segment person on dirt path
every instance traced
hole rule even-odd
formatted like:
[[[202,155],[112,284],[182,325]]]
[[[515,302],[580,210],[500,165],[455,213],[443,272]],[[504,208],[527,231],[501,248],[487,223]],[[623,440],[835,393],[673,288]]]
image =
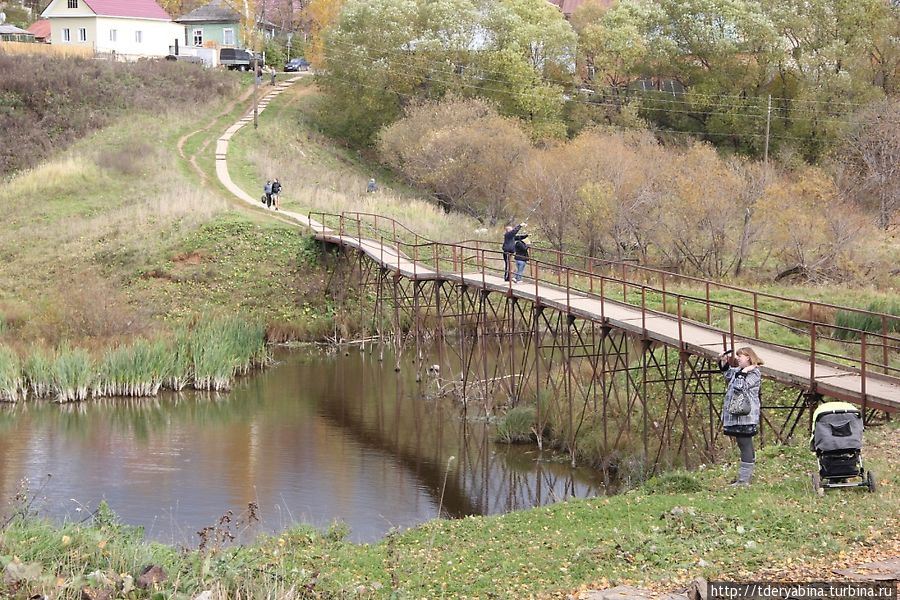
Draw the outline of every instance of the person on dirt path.
[[[272,86],[276,86],[276,71],[273,65],[270,70],[270,74],[271,80],[270,82]]]
[[[763,362],[751,347],[741,347],[735,354],[735,360],[728,359],[729,350],[719,356],[719,365],[727,384],[722,414],[723,430],[724,434],[734,438],[740,451],[740,464],[737,478],[730,484],[734,486],[746,486],[750,484],[755,465],[755,454],[753,446],[753,437],[758,433],[760,418],[760,403],[761,375],[759,367]]]
[[[277,178],[275,178],[272,183],[272,193],[271,191],[272,203],[276,211],[279,210],[279,195],[282,188],[281,184]]]
[[[264,187],[264,202],[267,208],[271,208],[272,202],[273,182],[268,179]]]
[[[371,178],[367,184],[366,193],[374,193],[378,191],[378,187],[375,179]]]
[[[514,282],[512,283],[517,284],[521,282],[529,257],[529,250],[530,242],[526,239],[520,239],[515,241],[515,254],[516,270]]]
[[[507,225],[505,228],[502,248],[504,261],[504,281],[510,281],[512,272],[512,268],[511,263],[515,253],[517,240],[525,240],[528,236],[527,234],[519,234],[519,231],[526,226],[525,221],[516,226]]]

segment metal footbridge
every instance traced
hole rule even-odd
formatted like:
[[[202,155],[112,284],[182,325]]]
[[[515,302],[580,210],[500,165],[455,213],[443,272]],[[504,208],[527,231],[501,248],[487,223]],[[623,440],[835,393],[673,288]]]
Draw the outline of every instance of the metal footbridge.
[[[816,301],[790,298],[622,262],[611,261],[532,247],[525,281],[517,285],[503,279],[503,256],[498,243],[476,240],[452,243],[427,240],[391,219],[372,214],[354,213],[334,214],[310,213],[306,219],[318,240],[357,250],[386,270],[411,281],[441,280],[538,304],[575,317],[611,327],[687,353],[714,359],[726,348],[752,347],[766,364],[761,369],[764,377],[823,396],[851,402],[865,408],[896,412],[900,406],[900,317]],[[863,330],[835,324],[833,317],[841,313],[861,315],[873,326]],[[831,315],[829,322],[824,322],[823,315]]]

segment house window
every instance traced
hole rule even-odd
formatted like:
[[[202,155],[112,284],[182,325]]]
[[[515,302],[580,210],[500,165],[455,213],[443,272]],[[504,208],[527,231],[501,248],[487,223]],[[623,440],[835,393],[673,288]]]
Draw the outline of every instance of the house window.
[[[193,29],[193,45],[199,47],[203,45],[203,29]]]
[[[87,33],[86,28],[79,28],[79,41],[82,42],[86,42],[87,40]]]
[[[62,30],[62,34],[63,42],[71,42],[71,33],[69,28],[65,28]]]
[[[135,34],[135,42],[139,44],[142,43],[142,31],[136,31]]]
[[[226,46],[235,46],[234,33],[234,29],[230,28],[224,28],[223,31],[223,44]]]
[[[109,39],[112,43],[117,41],[117,30],[112,28],[109,32]]]
[[[78,0],[68,0],[68,5],[67,5],[69,9],[77,9],[78,7]]]

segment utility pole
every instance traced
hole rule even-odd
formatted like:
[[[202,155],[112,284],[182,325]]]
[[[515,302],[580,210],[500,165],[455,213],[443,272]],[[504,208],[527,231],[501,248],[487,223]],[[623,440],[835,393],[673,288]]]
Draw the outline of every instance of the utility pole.
[[[253,61],[252,60],[253,68],[254,86],[253,103],[253,112],[254,130],[258,129],[258,91],[260,78],[259,71],[258,58],[254,50]]]
[[[769,137],[770,130],[771,104],[772,97],[770,93],[768,96],[768,103],[766,119],[765,137],[764,156],[764,164],[767,165],[768,163]]]

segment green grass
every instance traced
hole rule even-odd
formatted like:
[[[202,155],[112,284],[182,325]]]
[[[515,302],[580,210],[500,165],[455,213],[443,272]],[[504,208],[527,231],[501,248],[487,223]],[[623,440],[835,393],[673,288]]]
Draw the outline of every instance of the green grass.
[[[54,399],[58,402],[82,401],[88,399],[96,382],[96,372],[93,359],[87,351],[81,348],[71,348],[67,345],[63,345],[57,352],[50,373],[54,395]]]
[[[520,406],[514,408],[508,412],[501,418],[497,424],[496,433],[496,438],[500,441],[507,443],[531,442],[533,438],[536,425],[537,410],[533,407],[527,406]]]
[[[893,334],[900,333],[900,301],[892,299],[880,299],[872,301],[865,307],[868,311],[894,315],[898,319],[884,319],[877,316],[842,310],[837,311],[835,315],[835,325],[845,328],[868,332]],[[862,336],[856,331],[849,331],[845,329],[838,329],[835,334],[839,339],[858,339]]]
[[[897,455],[897,427],[893,425],[867,431],[866,466],[876,471],[881,487],[875,496],[860,490],[834,490],[817,499],[808,482],[815,460],[804,444],[789,447],[771,446],[759,451],[754,484],[744,490],[727,487],[734,465],[709,467],[695,472],[672,472],[618,496],[561,502],[549,506],[497,516],[432,521],[409,531],[393,533],[377,544],[357,545],[343,541],[343,526],[322,533],[301,525],[261,539],[252,545],[230,547],[215,543],[222,531],[213,531],[205,549],[180,552],[170,547],[140,541],[140,532],[118,523],[105,509],[94,523],[55,526],[38,519],[14,519],[0,536],[0,569],[12,563],[12,548],[23,566],[34,565],[35,578],[15,591],[18,599],[60,584],[58,598],[77,598],[90,573],[135,575],[146,564],[161,564],[170,576],[158,589],[167,598],[191,598],[203,590],[214,590],[214,597],[286,597],[288,588],[304,586],[322,598],[496,598],[559,597],[583,587],[629,584],[672,590],[699,576],[709,579],[744,579],[779,565],[804,564],[828,570],[839,556],[888,554],[895,549],[900,531],[897,509],[900,474],[891,466]],[[135,592],[135,598],[151,597],[147,592]]]
[[[39,399],[48,398],[52,394],[53,386],[53,376],[54,360],[42,348],[33,348],[25,360],[23,366],[24,378],[31,393],[34,398]]]
[[[0,346],[0,402],[14,402],[18,400],[22,394],[23,388],[18,357],[13,350],[4,346]]]

